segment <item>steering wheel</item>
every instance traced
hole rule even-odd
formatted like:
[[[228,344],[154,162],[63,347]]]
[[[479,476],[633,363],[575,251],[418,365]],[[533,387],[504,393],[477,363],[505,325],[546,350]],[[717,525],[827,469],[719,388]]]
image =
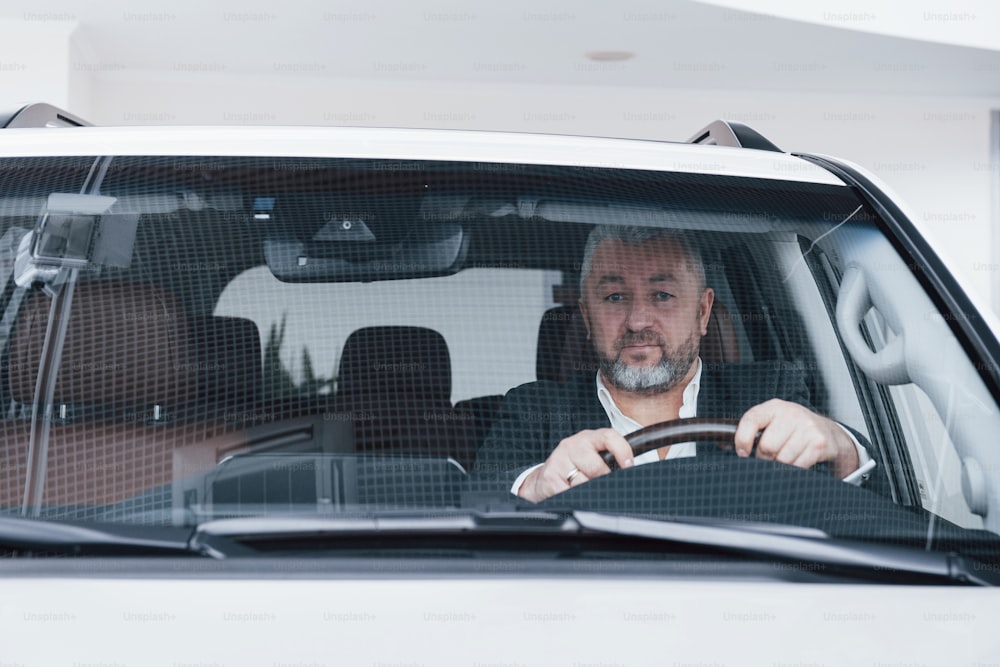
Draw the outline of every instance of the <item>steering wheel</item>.
[[[645,427],[626,436],[626,441],[632,446],[633,458],[649,451],[670,445],[691,441],[702,442],[706,441],[717,443],[720,449],[735,454],[734,438],[739,420],[729,419],[697,417],[667,421]],[[606,452],[601,456],[613,471],[617,466],[613,454]],[[750,456],[754,456],[760,433],[757,433]]]

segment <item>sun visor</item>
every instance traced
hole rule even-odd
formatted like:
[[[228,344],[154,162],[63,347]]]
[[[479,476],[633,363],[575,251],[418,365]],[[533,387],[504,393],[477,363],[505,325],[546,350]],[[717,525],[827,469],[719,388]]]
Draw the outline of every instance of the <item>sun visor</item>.
[[[549,221],[594,224],[652,226],[709,231],[731,232],[737,227],[739,231],[761,233],[788,230],[790,225],[776,216],[763,213],[756,214],[660,207],[638,204],[634,205],[612,204],[601,201],[570,200],[525,196],[506,199],[502,198],[452,195],[431,197],[425,201],[421,214],[424,219],[445,220],[471,220],[514,216],[526,220],[535,218]]]

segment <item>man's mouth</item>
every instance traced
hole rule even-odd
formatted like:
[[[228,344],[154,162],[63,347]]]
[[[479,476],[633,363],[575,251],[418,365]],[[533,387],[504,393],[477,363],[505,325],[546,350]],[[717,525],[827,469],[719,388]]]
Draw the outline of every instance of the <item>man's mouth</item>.
[[[653,358],[661,357],[663,352],[662,347],[654,343],[642,342],[633,342],[619,348],[618,358],[626,362],[645,362]]]
[[[658,350],[662,349],[662,341],[645,338],[636,338],[634,339],[624,339],[619,341],[617,348],[619,353],[627,351],[629,352]]]

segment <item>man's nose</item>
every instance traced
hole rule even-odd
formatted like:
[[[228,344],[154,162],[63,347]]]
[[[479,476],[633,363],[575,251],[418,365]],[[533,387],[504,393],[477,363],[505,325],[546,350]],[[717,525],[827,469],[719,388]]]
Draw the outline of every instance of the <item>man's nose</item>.
[[[629,310],[626,322],[627,327],[632,331],[641,331],[652,325],[652,307],[645,301],[633,301]]]

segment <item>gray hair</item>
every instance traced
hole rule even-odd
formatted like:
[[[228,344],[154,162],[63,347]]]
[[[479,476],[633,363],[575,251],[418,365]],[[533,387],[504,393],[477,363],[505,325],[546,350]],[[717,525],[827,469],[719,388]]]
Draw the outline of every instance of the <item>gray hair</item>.
[[[598,225],[590,233],[586,242],[581,267],[579,287],[582,298],[584,291],[584,283],[593,268],[593,256],[598,246],[606,240],[619,240],[628,245],[637,246],[660,240],[670,240],[679,244],[687,259],[687,268],[695,273],[701,290],[705,288],[706,282],[704,262],[696,243],[690,234],[680,230],[668,228],[610,225]]]

